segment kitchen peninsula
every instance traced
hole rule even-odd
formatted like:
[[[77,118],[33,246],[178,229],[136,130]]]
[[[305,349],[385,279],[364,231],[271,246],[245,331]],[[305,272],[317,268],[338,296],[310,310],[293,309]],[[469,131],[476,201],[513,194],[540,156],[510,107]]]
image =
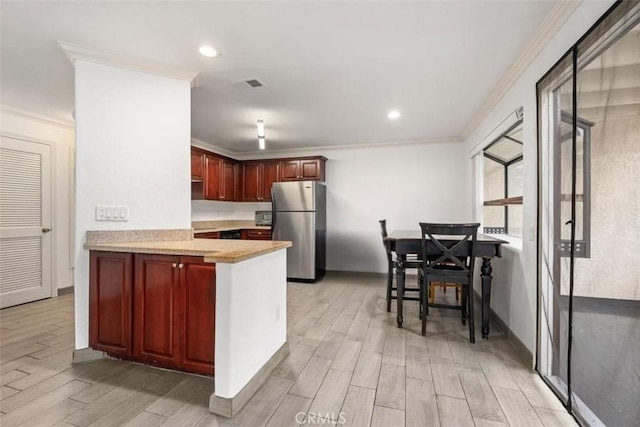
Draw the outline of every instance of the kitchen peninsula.
[[[215,386],[210,399],[210,412],[229,417],[235,415],[287,353],[286,336],[286,250],[292,242],[272,241],[194,239],[192,229],[185,230],[89,231],[84,248],[90,250],[89,341],[90,347],[116,357],[168,368],[214,376]]]

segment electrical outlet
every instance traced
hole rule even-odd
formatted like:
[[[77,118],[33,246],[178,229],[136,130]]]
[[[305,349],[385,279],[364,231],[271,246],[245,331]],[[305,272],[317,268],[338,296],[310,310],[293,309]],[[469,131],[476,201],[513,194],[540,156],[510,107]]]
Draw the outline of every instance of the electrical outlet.
[[[129,210],[128,206],[112,205],[97,205],[96,208],[96,221],[128,221],[129,217]]]

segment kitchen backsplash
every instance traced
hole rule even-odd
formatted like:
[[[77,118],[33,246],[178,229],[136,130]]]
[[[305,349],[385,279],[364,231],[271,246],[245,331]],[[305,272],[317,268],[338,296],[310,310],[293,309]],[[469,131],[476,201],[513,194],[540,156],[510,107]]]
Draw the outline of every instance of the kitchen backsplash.
[[[223,220],[229,219],[246,220],[255,220],[255,210],[271,210],[271,202],[257,202],[253,203],[245,202],[228,202],[199,200],[191,200],[191,217],[192,221]]]

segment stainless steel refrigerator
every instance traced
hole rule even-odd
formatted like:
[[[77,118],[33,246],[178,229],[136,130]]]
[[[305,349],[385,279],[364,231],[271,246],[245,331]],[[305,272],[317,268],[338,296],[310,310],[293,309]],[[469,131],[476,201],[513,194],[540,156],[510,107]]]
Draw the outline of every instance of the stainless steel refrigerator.
[[[303,281],[316,281],[323,277],[325,272],[326,222],[326,189],[323,184],[315,181],[294,181],[292,182],[280,182],[272,184],[272,240],[293,241],[293,246],[287,249],[287,275],[288,279]]]

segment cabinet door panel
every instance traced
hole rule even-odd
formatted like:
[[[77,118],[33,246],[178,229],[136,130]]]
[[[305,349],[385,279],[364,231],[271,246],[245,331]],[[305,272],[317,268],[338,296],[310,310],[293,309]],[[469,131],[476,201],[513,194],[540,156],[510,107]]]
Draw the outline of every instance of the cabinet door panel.
[[[181,281],[183,308],[183,319],[181,351],[182,351],[181,364],[184,370],[213,376],[214,362],[215,328],[215,264],[205,263],[197,258],[191,260],[184,257],[180,260],[185,266],[181,272]]]
[[[280,162],[265,162],[263,168],[262,195],[262,201],[271,201],[271,188],[273,183],[279,181],[280,175]]]
[[[294,181],[299,179],[299,169],[300,163],[297,159],[293,161],[284,161],[280,163],[281,173],[280,181]]]
[[[192,181],[195,180],[203,180],[204,174],[204,155],[202,152],[191,149],[191,177]]]
[[[134,357],[147,362],[170,367],[178,365],[178,351],[179,339],[178,334],[179,298],[178,294],[179,288],[178,257],[158,255],[135,254],[134,302]]]
[[[258,201],[261,194],[259,193],[260,189],[260,179],[261,163],[247,163],[242,165],[243,173],[243,194],[242,201]]]
[[[89,344],[94,349],[107,352],[116,356],[131,356],[131,309],[132,287],[132,255],[127,253],[120,253],[91,251],[90,258],[90,287],[89,291],[90,309]]]
[[[219,200],[221,195],[221,181],[220,181],[222,173],[222,159],[212,156],[206,155],[205,158],[204,198],[210,200]]]
[[[320,169],[320,160],[302,160],[300,163],[300,167],[301,171],[300,174],[302,179],[317,180],[321,178]]]
[[[271,240],[271,234],[270,230],[261,230],[249,229],[244,231],[246,231],[246,236],[245,238],[249,240]]]
[[[236,166],[234,163],[223,161],[222,180],[222,191],[220,197],[221,200],[231,201],[235,200],[235,196],[236,188],[235,190],[236,180]]]

